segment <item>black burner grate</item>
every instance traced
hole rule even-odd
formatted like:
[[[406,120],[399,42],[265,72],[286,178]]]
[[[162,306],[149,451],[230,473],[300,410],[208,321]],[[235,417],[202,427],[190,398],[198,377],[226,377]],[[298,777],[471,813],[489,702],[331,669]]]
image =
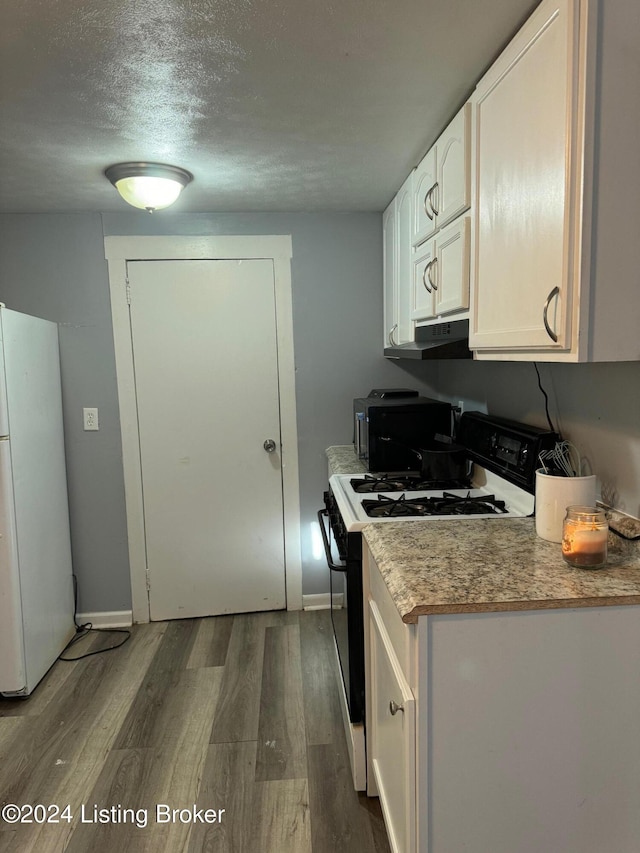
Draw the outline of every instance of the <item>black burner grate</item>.
[[[469,487],[469,480],[460,480],[436,481],[423,479],[418,475],[394,475],[389,474],[376,476],[367,475],[363,478],[355,478],[350,480],[350,484],[355,493],[363,493],[402,492],[409,491],[424,491],[438,489],[460,489]]]
[[[381,495],[376,499],[366,499],[362,501],[362,506],[368,516],[374,518],[444,516],[456,515],[461,516],[492,514],[503,514],[507,512],[505,502],[496,498],[492,495],[473,496],[469,495],[459,496],[444,492],[441,496],[435,496],[420,498],[407,498],[404,493],[397,498]]]

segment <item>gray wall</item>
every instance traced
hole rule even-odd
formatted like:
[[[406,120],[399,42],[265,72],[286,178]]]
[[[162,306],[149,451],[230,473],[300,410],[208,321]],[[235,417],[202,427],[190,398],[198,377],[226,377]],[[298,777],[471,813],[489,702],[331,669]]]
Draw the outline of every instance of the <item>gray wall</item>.
[[[119,422],[107,270],[102,236],[172,234],[291,234],[293,247],[292,275],[299,451],[303,574],[303,593],[325,592],[328,586],[326,564],[313,556],[310,531],[327,482],[326,446],[352,442],[351,400],[377,386],[410,384],[427,394],[436,367],[415,373],[388,363],[380,354],[382,304],[380,216],[376,214],[214,215],[172,215],[129,212],[116,215],[5,215],[0,218],[0,299],[13,309],[45,317],[60,323],[66,441],[74,565],[79,581],[79,609],[84,612],[128,609],[131,605]],[[100,415],[100,432],[82,431],[82,406],[98,406]]]
[[[633,516],[640,517],[640,362],[584,364],[539,364],[542,385],[548,395],[551,419],[558,430],[580,450],[587,471],[597,475],[598,490],[606,502]],[[533,363],[451,362],[440,362],[437,385],[440,396],[452,400],[463,399],[467,407],[519,420],[538,426],[547,425],[544,404]]]
[[[43,317],[59,323],[66,449],[74,568],[79,582],[79,608],[80,612],[129,609],[131,601],[116,380],[110,313],[109,287],[100,214],[77,215],[4,215],[0,217],[0,300],[13,309]],[[98,406],[100,419],[100,432],[84,432],[82,428],[82,406]]]
[[[312,555],[310,530],[327,481],[325,447],[352,442],[351,401],[376,386],[402,386],[537,425],[545,425],[544,403],[532,364],[470,362],[390,363],[380,355],[382,304],[380,215],[371,214],[157,215],[129,212],[116,215],[0,215],[0,299],[12,308],[59,322],[74,567],[79,580],[79,609],[85,612],[129,609],[131,602],[118,408],[107,273],[103,235],[186,234],[292,234],[293,249],[292,272],[300,476],[303,588],[305,594],[327,591],[327,567]],[[605,498],[631,515],[640,515],[640,362],[617,364],[539,365],[544,386],[549,394],[552,418],[565,435],[577,444],[601,483]],[[95,433],[82,431],[82,406],[99,406],[101,431]]]

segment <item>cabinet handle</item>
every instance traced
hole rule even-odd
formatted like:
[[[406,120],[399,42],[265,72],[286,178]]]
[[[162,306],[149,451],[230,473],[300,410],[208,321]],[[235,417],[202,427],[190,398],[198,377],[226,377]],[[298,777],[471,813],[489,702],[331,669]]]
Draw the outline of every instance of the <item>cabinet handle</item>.
[[[543,308],[543,319],[545,328],[549,336],[555,344],[558,340],[558,336],[550,327],[548,321],[548,311],[551,300],[560,293],[559,287],[555,286],[549,294]]]
[[[423,284],[428,293],[432,293],[431,289],[427,283],[427,277],[432,284],[431,279],[429,271],[433,261],[431,261],[426,264],[424,269],[422,278]]]
[[[437,216],[439,215],[439,201],[436,202],[436,205],[434,205],[433,198],[433,194],[438,191],[439,187],[438,181],[432,187],[429,193],[429,201],[434,215]]]
[[[430,212],[428,206],[430,202],[430,197],[433,187],[431,187],[425,195],[423,204],[425,213],[429,220],[433,222],[433,216]]]
[[[388,339],[390,346],[394,347],[398,345],[394,338],[394,333],[398,327],[398,326],[397,322],[391,329],[388,334]]]
[[[394,716],[400,711],[404,713],[404,706],[398,704],[392,699],[389,703],[389,710],[391,715]]]
[[[435,257],[428,266],[428,272],[427,276],[430,283],[434,291],[438,291],[438,286],[432,277],[431,272],[433,266],[437,264],[437,257]]]

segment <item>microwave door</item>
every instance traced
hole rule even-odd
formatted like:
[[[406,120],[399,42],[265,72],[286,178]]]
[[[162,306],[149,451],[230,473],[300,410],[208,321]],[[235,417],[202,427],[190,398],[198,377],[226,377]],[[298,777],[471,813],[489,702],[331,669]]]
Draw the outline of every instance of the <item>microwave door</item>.
[[[358,459],[365,460],[366,452],[365,444],[363,440],[363,429],[365,422],[365,412],[355,412],[355,451]]]

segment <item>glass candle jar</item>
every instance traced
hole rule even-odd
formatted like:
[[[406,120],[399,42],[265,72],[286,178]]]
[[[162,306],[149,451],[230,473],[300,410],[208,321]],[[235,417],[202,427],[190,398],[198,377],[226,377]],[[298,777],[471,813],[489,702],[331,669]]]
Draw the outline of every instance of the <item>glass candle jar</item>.
[[[606,564],[607,556],[608,522],[604,511],[596,507],[584,506],[568,506],[563,524],[562,554],[565,562],[572,566],[582,568],[600,568]]]

